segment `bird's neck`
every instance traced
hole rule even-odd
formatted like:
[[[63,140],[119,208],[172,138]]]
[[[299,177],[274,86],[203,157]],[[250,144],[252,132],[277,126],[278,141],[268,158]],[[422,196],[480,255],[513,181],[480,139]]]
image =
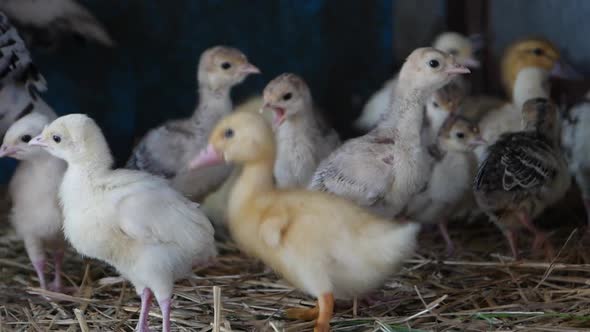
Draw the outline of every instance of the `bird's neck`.
[[[232,109],[232,104],[230,96],[230,88],[213,89],[205,85],[201,85],[198,92],[199,96],[199,103],[193,115],[193,119],[196,119],[213,115],[220,117],[230,113]]]
[[[376,129],[381,132],[385,132],[403,142],[415,143],[415,141],[420,141],[420,133],[423,125],[424,115],[424,106],[429,94],[420,89],[412,88],[400,81],[392,99],[392,105],[390,105],[390,111],[386,118],[380,123]]]
[[[106,142],[104,142],[104,146],[96,147],[90,151],[86,151],[78,156],[67,159],[68,167],[68,171],[75,171],[77,174],[91,178],[102,175],[112,169],[114,161]]]
[[[241,172],[231,192],[229,200],[229,209],[230,220],[234,220],[239,219],[240,211],[244,208],[248,206],[252,199],[261,193],[271,191],[275,188],[273,176],[274,159],[269,159],[246,164],[242,168]],[[235,219],[231,217],[235,215]]]

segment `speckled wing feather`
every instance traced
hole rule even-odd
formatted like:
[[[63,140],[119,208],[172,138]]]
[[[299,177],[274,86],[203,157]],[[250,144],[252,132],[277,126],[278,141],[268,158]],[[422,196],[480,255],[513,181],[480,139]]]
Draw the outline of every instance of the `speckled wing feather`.
[[[476,176],[474,187],[475,191],[491,192],[496,191],[504,191],[513,192],[540,188],[556,176],[555,159],[551,145],[543,136],[533,132],[504,134],[489,150],[489,155],[480,167]]]
[[[196,143],[195,138],[196,133],[189,120],[176,120],[168,122],[164,125],[154,129],[147,133],[134,150],[126,165],[126,168],[140,170],[166,178],[172,178],[184,166],[183,163],[190,145]]]
[[[46,91],[46,81],[39,73],[32,61],[30,54],[24,42],[14,27],[10,23],[5,15],[0,12],[0,81],[3,85],[10,81],[27,81],[32,82],[37,89],[41,91]]]
[[[325,160],[321,162],[311,182],[311,189],[332,193],[350,199],[363,206],[372,206],[383,199],[391,187],[391,170],[393,162],[393,156],[389,145],[395,143],[391,140],[385,139],[381,140],[377,137],[367,136],[348,141]],[[379,173],[383,176],[374,176]]]

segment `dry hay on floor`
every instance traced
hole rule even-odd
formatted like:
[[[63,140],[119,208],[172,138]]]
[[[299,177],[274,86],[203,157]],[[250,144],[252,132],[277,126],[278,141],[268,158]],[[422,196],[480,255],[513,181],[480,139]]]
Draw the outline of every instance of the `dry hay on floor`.
[[[451,225],[451,234],[459,246],[458,253],[449,259],[444,256],[444,244],[436,232],[426,232],[420,236],[420,250],[405,266],[400,275],[392,279],[375,294],[372,302],[359,301],[355,316],[350,302],[338,302],[332,325],[334,331],[489,331],[493,330],[556,331],[581,331],[590,327],[590,258],[579,233],[563,226],[551,239],[558,249],[562,249],[553,264],[531,259],[515,262],[505,256],[509,251],[501,234],[489,223],[473,223],[468,225]],[[139,299],[130,285],[118,278],[113,270],[96,261],[82,259],[71,251],[67,254],[64,268],[67,284],[82,287],[72,296],[60,296],[57,300],[47,301],[39,295],[46,293],[36,288],[37,281],[23,248],[6,223],[0,223],[0,331],[132,331],[138,319]],[[196,272],[195,276],[176,285],[173,303],[172,322],[174,331],[211,331],[214,314],[213,285],[221,287],[221,331],[311,331],[312,323],[288,321],[282,318],[283,308],[313,305],[312,299],[294,290],[254,260],[243,257],[230,244],[219,244],[222,254],[217,265]],[[151,318],[152,329],[156,331],[161,328],[159,309],[153,308]]]

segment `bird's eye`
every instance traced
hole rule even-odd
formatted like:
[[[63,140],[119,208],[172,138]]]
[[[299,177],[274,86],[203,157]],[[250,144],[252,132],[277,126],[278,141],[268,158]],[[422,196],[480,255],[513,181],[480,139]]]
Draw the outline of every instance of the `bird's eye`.
[[[462,139],[466,136],[465,135],[463,132],[457,132],[456,135],[457,138]]]
[[[229,70],[227,69],[231,68],[231,63],[227,62],[224,62],[221,64],[221,68],[225,70]]]
[[[234,132],[233,129],[229,128],[225,130],[224,135],[225,138],[232,138],[234,136]]]
[[[451,55],[456,56],[459,54],[459,51],[456,49],[451,49],[447,52]]]
[[[536,56],[540,56],[544,55],[544,50],[540,48],[535,48],[533,51],[533,52]]]
[[[61,142],[61,137],[57,135],[53,135],[52,140],[53,138],[54,142],[59,143]]]
[[[27,143],[32,139],[31,135],[26,134],[26,135],[21,136],[21,141],[25,143]]]
[[[437,68],[440,64],[438,60],[430,60],[428,64],[431,68]]]
[[[432,103],[432,106],[435,108],[439,108],[439,105],[436,101]]]
[[[282,98],[285,101],[287,101],[291,99],[292,97],[292,93],[289,92],[289,93],[284,94]]]

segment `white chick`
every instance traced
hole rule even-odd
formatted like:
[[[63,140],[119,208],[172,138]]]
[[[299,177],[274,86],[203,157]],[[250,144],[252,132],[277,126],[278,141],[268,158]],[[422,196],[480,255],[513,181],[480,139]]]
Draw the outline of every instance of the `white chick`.
[[[589,227],[590,225],[590,92],[588,92],[584,101],[576,105],[566,112],[562,122],[562,144],[568,163],[570,172],[574,177],[580,189],[586,211]],[[590,226],[587,230],[590,231]]]
[[[428,187],[422,192],[413,197],[405,213],[411,219],[423,223],[436,223],[447,245],[447,254],[451,255],[455,249],[447,229],[448,221],[461,211],[466,202],[471,200],[473,179],[477,169],[477,161],[473,152],[473,148],[484,143],[480,136],[478,128],[465,118],[457,115],[450,115],[443,124],[438,135],[438,147],[443,156],[434,164]]]
[[[348,141],[321,162],[312,180],[311,189],[329,192],[350,199],[364,207],[371,207],[372,211],[387,217],[395,216],[406,206],[410,198],[420,191],[427,183],[431,168],[430,156],[422,144],[421,133],[425,103],[432,94],[460,74],[469,73],[467,68],[458,64],[452,56],[432,48],[421,48],[414,51],[407,59],[400,71],[399,82],[391,111],[387,119],[380,123],[377,128],[365,135]]]
[[[92,119],[83,114],[73,114],[58,118],[43,130],[42,134],[33,139],[29,144],[42,146],[51,154],[66,161],[68,165],[59,193],[63,207],[65,236],[76,250],[83,255],[102,260],[112,265],[135,286],[137,293],[141,295],[142,305],[138,327],[138,331],[148,331],[147,320],[153,292],[161,308],[163,319],[163,331],[170,331],[170,306],[174,281],[190,275],[192,263],[207,261],[216,254],[211,224],[195,203],[191,202],[169,186],[166,180],[146,173],[132,170],[112,170],[113,159],[105,139],[100,129]]]
[[[74,0],[46,0],[42,1],[30,0],[0,0],[0,8],[17,26],[22,27],[22,32],[29,44],[49,49],[55,48],[64,40],[73,37],[79,40],[91,41],[111,48],[115,44],[108,33],[99,21],[84,7]]]
[[[149,131],[136,147],[127,163],[125,168],[141,170],[170,179],[172,187],[195,200],[201,200],[208,193],[220,186],[231,172],[231,167],[223,165],[213,168],[196,171],[189,171],[186,166],[190,158],[206,145],[207,137],[214,125],[225,115],[229,114],[232,110],[230,91],[232,87],[242,82],[248,75],[259,72],[258,68],[249,63],[245,55],[237,49],[223,46],[216,46],[205,51],[201,56],[198,68],[198,80],[200,101],[191,118],[178,120],[171,120],[156,128]]]
[[[303,79],[294,74],[282,74],[268,83],[263,92],[265,102],[261,111],[269,111],[274,113],[273,126],[276,132],[277,146],[277,159],[275,163],[274,174],[277,184],[280,188],[295,187],[306,188],[319,162],[335,149],[340,143],[338,135],[332,128],[326,126],[319,114],[314,110],[311,93],[307,85]]]
[[[47,290],[47,285],[44,273],[46,263],[45,254],[45,249],[51,249],[53,254],[55,266],[55,278],[49,289],[58,292],[62,290],[61,275],[61,269],[64,252],[64,242],[62,230],[63,219],[58,200],[58,189],[67,165],[63,161],[52,156],[38,147],[28,145],[30,140],[41,133],[43,129],[55,116],[51,117],[35,112],[23,117],[12,125],[5,136],[0,152],[0,157],[9,157],[21,160],[9,184],[9,192],[12,202],[10,219],[18,235],[23,239],[27,253],[36,271],[41,287]]]
[[[396,74],[393,78],[384,83],[381,89],[371,96],[361,113],[360,117],[356,120],[354,125],[356,129],[366,132],[374,128],[387,115],[390,105],[392,96],[395,94],[395,90],[398,83],[398,75]],[[457,62],[471,68],[477,68],[481,65],[474,57],[475,48],[469,38],[457,33],[451,32],[445,32],[438,35],[432,46],[433,47],[456,57]],[[467,95],[469,89],[468,83],[462,79],[457,79],[458,84],[462,87]]]

